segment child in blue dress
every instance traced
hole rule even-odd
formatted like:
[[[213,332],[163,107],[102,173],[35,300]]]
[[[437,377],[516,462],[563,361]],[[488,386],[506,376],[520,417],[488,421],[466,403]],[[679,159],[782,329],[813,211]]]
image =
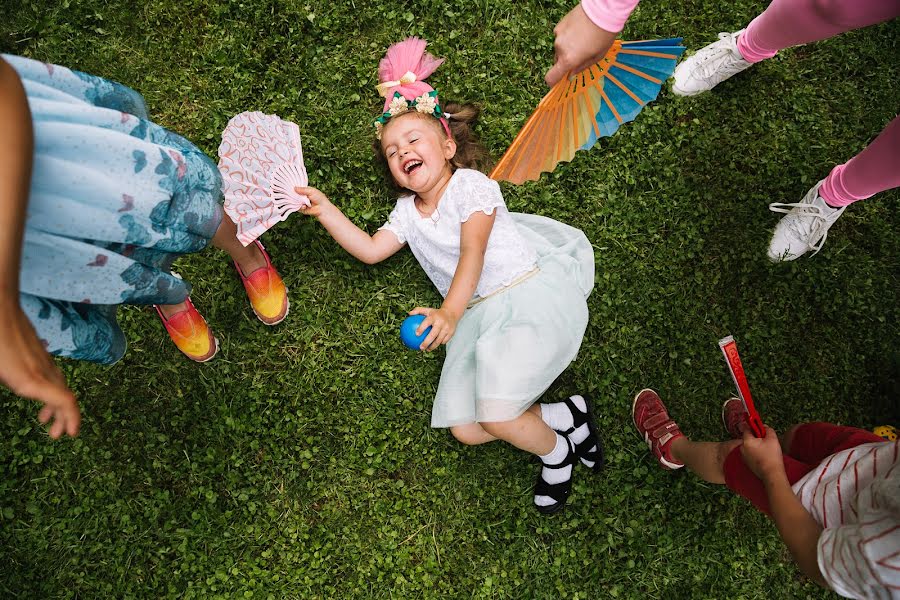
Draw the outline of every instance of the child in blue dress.
[[[432,350],[445,343],[448,349],[432,413],[431,427],[446,427],[463,444],[480,444],[500,439],[538,456],[543,464],[533,501],[540,512],[552,513],[563,507],[570,491],[572,468],[578,457],[589,467],[600,469],[602,458],[591,409],[584,398],[576,395],[563,402],[539,405],[534,403],[577,355],[588,320],[587,297],[593,287],[594,259],[592,247],[581,231],[544,217],[508,213],[498,184],[476,169],[485,154],[470,132],[478,111],[473,105],[440,104],[436,93],[424,80],[441,62],[424,52],[425,41],[412,38],[391,47],[381,63],[379,89],[386,98],[385,113],[375,122],[379,139],[375,150],[386,161],[395,184],[404,191],[384,226],[371,236],[353,224],[316,188],[298,188],[313,204],[305,213],[316,217],[339,244],[351,254],[370,265],[381,261],[408,245],[445,300],[439,308],[418,307],[409,313],[426,315],[417,333],[432,328],[420,349]]]
[[[201,250],[211,242],[230,254],[243,279],[266,277],[271,289],[287,293],[261,245],[243,247],[235,237],[236,227],[229,219],[223,219],[221,181],[216,165],[191,143],[149,121],[143,98],[129,88],[101,78],[25,58],[5,55],[0,58],[0,126],[5,138],[0,150],[0,226],[5,233],[0,246],[0,305],[4,309],[0,337],[0,380],[16,393],[46,403],[38,418],[43,422],[52,421],[50,436],[76,435],[81,418],[74,397],[48,354],[112,364],[125,353],[125,339],[114,318],[118,304],[155,304],[167,330],[182,353],[197,361],[210,360],[218,343],[188,297],[190,286],[168,270],[179,255]]]

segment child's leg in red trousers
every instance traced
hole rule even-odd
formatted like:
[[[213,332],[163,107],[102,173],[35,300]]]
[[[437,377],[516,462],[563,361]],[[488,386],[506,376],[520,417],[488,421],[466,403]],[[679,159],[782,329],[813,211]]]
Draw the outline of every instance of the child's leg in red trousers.
[[[793,484],[818,465],[822,460],[835,453],[867,443],[884,441],[873,433],[857,428],[840,426],[822,422],[813,422],[794,426],[786,433],[782,442],[785,468],[789,482]],[[738,446],[731,451],[725,459],[723,467],[725,483],[732,491],[746,498],[765,514],[771,516],[768,498],[762,481],[758,479],[744,462]]]

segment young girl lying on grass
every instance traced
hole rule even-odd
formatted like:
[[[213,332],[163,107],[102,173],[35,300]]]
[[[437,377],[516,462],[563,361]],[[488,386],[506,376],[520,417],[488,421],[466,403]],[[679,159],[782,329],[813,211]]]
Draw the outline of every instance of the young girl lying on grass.
[[[469,104],[440,103],[436,91],[423,81],[443,62],[424,52],[425,41],[412,38],[391,47],[379,67],[379,90],[386,99],[384,112],[376,121],[376,152],[387,164],[395,184],[406,192],[400,197],[386,224],[371,236],[355,225],[316,188],[296,188],[313,203],[304,213],[315,216],[342,247],[367,264],[379,263],[408,245],[445,300],[439,308],[417,307],[410,314],[426,315],[417,333],[433,328],[420,347],[431,351],[446,343],[447,353],[432,413],[432,427],[449,427],[454,437],[464,444],[476,445],[500,439],[539,457],[543,465],[533,496],[538,511],[551,514],[564,506],[571,488],[572,468],[577,459],[596,471],[602,466],[603,458],[590,403],[580,395],[552,405],[534,403],[577,355],[588,320],[586,298],[593,287],[594,261],[592,247],[581,231],[544,217],[508,213],[498,184],[475,169],[484,162],[485,153],[470,131],[479,109]]]

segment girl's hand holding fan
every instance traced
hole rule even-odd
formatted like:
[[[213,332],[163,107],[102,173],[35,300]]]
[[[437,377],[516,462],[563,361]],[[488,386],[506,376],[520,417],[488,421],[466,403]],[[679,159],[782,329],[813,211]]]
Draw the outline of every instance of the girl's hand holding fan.
[[[219,153],[219,169],[223,177],[224,205],[226,213],[237,225],[239,241],[246,247],[275,224],[284,220],[292,213],[310,206],[309,198],[295,192],[295,187],[305,187],[309,182],[304,162],[298,126],[275,116],[257,112],[244,112],[232,118],[223,132]]]
[[[745,463],[756,476],[763,481],[768,481],[779,475],[784,475],[785,471],[781,446],[776,432],[770,426],[765,426],[761,436],[749,429],[745,430],[743,434],[743,443],[741,447],[741,453],[744,459]]]
[[[300,212],[305,215],[318,218],[333,205],[325,194],[316,188],[300,186],[296,186],[294,190],[297,194],[307,198],[310,204],[300,208]]]
[[[763,423],[756,409],[734,338],[729,335],[718,342],[725,358],[727,366],[737,388],[738,399],[743,403],[745,411],[745,421],[753,435],[760,439],[766,436],[766,427]]]
[[[551,87],[558,83],[561,79],[570,73],[579,73],[602,60],[619,34],[605,30],[597,26],[588,16],[582,6],[578,3],[554,28],[555,40],[554,44],[555,62],[545,75],[545,83]]]

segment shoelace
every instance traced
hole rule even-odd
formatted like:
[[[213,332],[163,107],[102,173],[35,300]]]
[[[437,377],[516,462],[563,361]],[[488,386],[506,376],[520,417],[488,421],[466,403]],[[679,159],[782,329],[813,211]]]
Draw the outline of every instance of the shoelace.
[[[698,77],[705,81],[711,79],[714,74],[719,71],[719,65],[723,59],[730,57],[734,60],[734,53],[732,49],[735,45],[732,33],[727,32],[723,32],[718,34],[720,41],[728,41],[728,47],[723,47],[717,48],[715,52],[711,52],[698,61],[697,72]],[[729,76],[741,71],[738,64],[729,64],[725,70]]]
[[[827,218],[822,214],[821,207],[802,202],[800,203],[770,203],[769,208],[772,212],[783,213],[798,217],[789,223],[789,228],[806,242],[807,250],[814,250],[812,257],[821,250],[827,238],[828,228]],[[802,226],[808,218],[812,219],[805,231]],[[820,235],[821,239],[815,239]]]

